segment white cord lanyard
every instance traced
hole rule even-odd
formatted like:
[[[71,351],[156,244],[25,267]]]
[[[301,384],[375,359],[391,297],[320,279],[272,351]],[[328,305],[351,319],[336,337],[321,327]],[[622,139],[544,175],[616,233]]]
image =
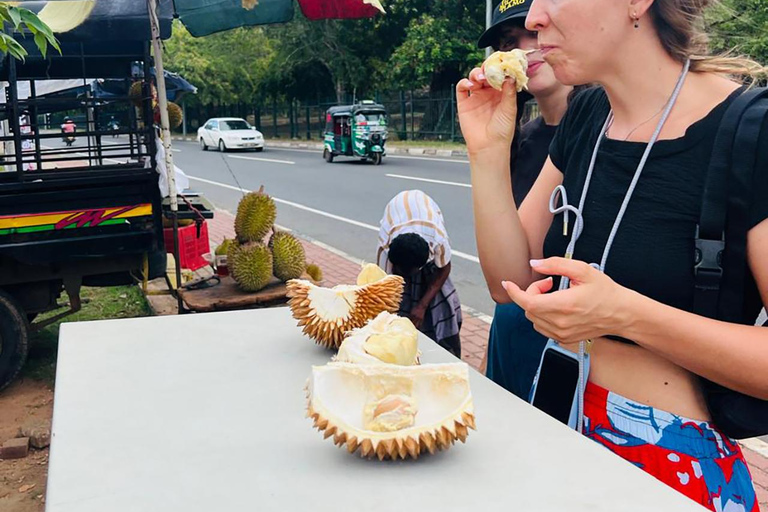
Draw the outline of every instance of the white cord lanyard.
[[[564,213],[564,235],[567,234],[569,212],[574,213],[576,218],[574,228],[565,254],[565,258],[573,258],[576,243],[582,232],[584,225],[583,214],[585,202],[595,165],[600,145],[613,119],[613,112],[611,109],[601,130],[594,148],[581,195],[578,208],[568,204],[566,191],[563,185],[557,185],[550,198],[549,207],[551,213],[555,214]],[[661,118],[646,148],[627,191],[614,223],[603,252],[600,264],[593,263],[590,265],[604,272],[607,259],[615,237],[633,193],[652,149],[679,95],[690,67],[689,58],[684,65],[674,90],[665,107]],[[577,427],[580,434],[583,429],[584,407],[584,394],[586,382],[585,367],[585,341],[580,341],[578,357],[579,367],[578,394],[578,414]],[[564,290],[570,287],[570,279],[564,276],[560,280],[559,290]],[[558,198],[563,198],[561,207],[556,207]],[[550,338],[550,342],[558,342]]]

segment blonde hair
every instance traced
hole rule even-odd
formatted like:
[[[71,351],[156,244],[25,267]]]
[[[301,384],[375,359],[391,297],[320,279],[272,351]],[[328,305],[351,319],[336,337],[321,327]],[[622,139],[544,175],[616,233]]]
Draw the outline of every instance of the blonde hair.
[[[655,0],[651,6],[650,11],[654,26],[663,46],[670,56],[681,63],[690,58],[692,71],[722,74],[741,81],[753,82],[765,76],[768,70],[754,60],[731,51],[718,55],[709,54],[709,39],[704,29],[704,9],[718,4],[718,0]]]

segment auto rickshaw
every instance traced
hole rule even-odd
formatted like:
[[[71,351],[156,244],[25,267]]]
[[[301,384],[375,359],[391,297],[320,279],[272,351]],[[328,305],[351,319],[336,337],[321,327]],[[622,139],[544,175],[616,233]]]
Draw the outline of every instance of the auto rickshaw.
[[[336,106],[329,108],[326,114],[326,121],[323,157],[330,164],[336,156],[350,156],[372,161],[376,165],[381,164],[385,151],[384,147],[387,137],[386,111],[383,106],[372,101],[367,100],[348,106]]]

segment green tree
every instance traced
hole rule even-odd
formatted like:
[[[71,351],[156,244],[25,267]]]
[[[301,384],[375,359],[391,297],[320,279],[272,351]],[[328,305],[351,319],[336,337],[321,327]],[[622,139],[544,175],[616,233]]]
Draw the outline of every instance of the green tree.
[[[273,44],[265,35],[263,29],[257,27],[237,29],[205,37],[195,38],[186,30],[180,22],[174,22],[172,39],[165,43],[166,66],[170,71],[178,72],[198,88],[198,94],[188,101],[204,104],[252,104],[264,95],[264,82],[274,58]]]
[[[12,36],[13,32],[24,34],[25,29],[33,36],[35,44],[45,58],[49,45],[60,52],[59,44],[50,28],[34,13],[30,10],[12,5],[8,2],[0,2],[0,19],[4,25],[0,33],[0,52],[3,56],[9,54],[18,60],[24,60],[28,53],[26,49]],[[10,26],[10,34],[6,28]]]
[[[768,64],[768,0],[724,0],[707,13],[707,30],[711,38],[711,46],[713,51],[718,52],[734,51],[748,56],[763,64]]]

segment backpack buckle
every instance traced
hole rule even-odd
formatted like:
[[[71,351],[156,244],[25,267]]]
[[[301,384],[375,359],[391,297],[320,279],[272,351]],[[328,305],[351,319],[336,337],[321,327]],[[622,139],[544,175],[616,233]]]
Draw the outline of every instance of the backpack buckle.
[[[709,289],[718,287],[723,273],[722,264],[722,257],[725,246],[724,233],[720,240],[702,239],[699,235],[699,228],[697,225],[695,241],[694,272],[697,287]]]

